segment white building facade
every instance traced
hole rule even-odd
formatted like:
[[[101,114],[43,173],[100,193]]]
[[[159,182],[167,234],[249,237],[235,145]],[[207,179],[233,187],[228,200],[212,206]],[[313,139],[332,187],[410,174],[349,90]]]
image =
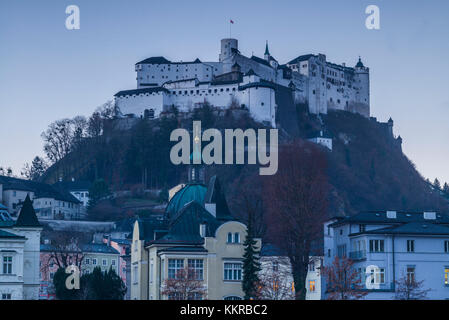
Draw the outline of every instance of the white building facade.
[[[449,299],[449,218],[434,212],[411,212],[381,211],[379,212],[363,212],[351,217],[331,220],[324,224],[324,234],[325,255],[324,262],[325,266],[330,266],[336,257],[348,257],[354,262],[353,266],[360,276],[361,282],[365,287],[369,276],[366,299],[375,300],[379,299],[390,300],[395,298],[398,284],[402,279],[423,281],[421,290],[428,290],[427,299]]]
[[[42,228],[38,221],[29,197],[27,197],[16,222],[11,219],[3,219],[0,223],[0,299],[5,300],[37,300],[39,296],[39,286],[40,236]]]
[[[310,112],[316,114],[325,114],[330,109],[345,110],[369,117],[369,69],[364,66],[360,59],[354,68],[334,64],[326,61],[326,56],[322,54],[316,55],[311,54],[298,57],[281,66],[270,54],[267,45],[263,59],[256,56],[246,57],[238,51],[238,39],[222,39],[218,62],[203,62],[198,59],[192,62],[173,62],[161,57],[152,57],[139,62],[134,66],[137,73],[137,89],[118,92],[115,96],[116,105],[122,115],[153,118],[158,116],[170,106],[175,106],[185,113],[207,101],[215,107],[226,108],[232,105],[247,108],[256,120],[275,126],[276,101],[275,96],[277,85],[291,88],[295,103],[308,103]]]

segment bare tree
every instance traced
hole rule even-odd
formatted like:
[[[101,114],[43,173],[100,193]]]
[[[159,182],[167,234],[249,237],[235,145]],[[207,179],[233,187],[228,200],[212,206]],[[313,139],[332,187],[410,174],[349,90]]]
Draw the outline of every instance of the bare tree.
[[[42,158],[38,156],[36,156],[33,160],[31,164],[26,163],[23,168],[21,172],[21,176],[22,176],[29,180],[36,181],[44,174],[48,167],[48,163]]]
[[[163,286],[162,295],[166,296],[170,300],[203,300],[206,294],[206,290],[202,279],[199,279],[198,274],[192,269],[187,267],[180,270],[179,269],[174,278],[169,278],[165,280]]]
[[[259,274],[260,281],[258,288],[258,298],[264,300],[294,300],[295,298],[292,274],[290,264],[287,257],[285,262],[281,257],[276,257],[276,261],[262,261],[262,269]]]
[[[87,235],[79,232],[71,231],[66,231],[54,232],[53,230],[51,241],[51,250],[48,255],[46,260],[42,264],[43,271],[44,270],[54,263],[60,268],[65,268],[70,265],[74,265],[81,269],[81,267],[84,257],[81,247],[86,241]]]
[[[428,289],[423,289],[424,280],[418,281],[413,277],[408,277],[404,276],[395,282],[396,286],[395,299],[398,300],[421,300],[426,299],[428,292],[432,290]]]
[[[322,239],[322,226],[327,214],[328,183],[326,177],[326,159],[322,151],[313,145],[302,141],[295,141],[279,148],[279,168],[277,174],[266,179],[264,202],[267,208],[267,214],[268,230],[270,241],[285,252],[290,259],[295,287],[295,299],[304,300],[306,296],[306,289],[305,285],[310,258],[314,244]]]
[[[351,300],[364,298],[363,297],[369,293],[365,290],[361,279],[361,275],[353,268],[353,261],[345,257],[340,258],[336,256],[331,266],[325,267],[322,268],[322,274],[326,279],[328,296],[328,300]]]

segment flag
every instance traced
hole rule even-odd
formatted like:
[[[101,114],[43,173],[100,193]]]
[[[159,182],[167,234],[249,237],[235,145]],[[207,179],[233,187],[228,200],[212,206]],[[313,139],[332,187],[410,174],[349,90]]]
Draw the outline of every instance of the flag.
[[[232,20],[229,21],[231,22],[229,23],[234,24],[234,21]]]

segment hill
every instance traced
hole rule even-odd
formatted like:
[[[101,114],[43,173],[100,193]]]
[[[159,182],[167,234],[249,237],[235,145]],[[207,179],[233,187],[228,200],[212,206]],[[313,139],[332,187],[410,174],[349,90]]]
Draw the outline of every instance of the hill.
[[[289,112],[293,111],[293,116],[289,117],[284,112],[281,117],[288,122],[288,129],[280,130],[280,143],[295,139],[306,139],[316,135],[321,130],[333,136],[333,151],[322,148],[328,159],[328,178],[332,188],[330,199],[330,214],[351,214],[364,210],[436,210],[440,212],[448,212],[448,201],[428,185],[410,160],[402,153],[400,141],[389,133],[387,124],[352,113],[341,111],[335,111],[319,116],[308,114],[306,105],[289,106]],[[103,133],[96,137],[86,137],[67,155],[48,169],[42,179],[47,182],[55,182],[61,177],[68,180],[72,178],[92,181],[98,178],[106,179],[112,190],[151,189],[169,188],[187,180],[187,167],[172,165],[169,158],[170,148],[174,143],[169,140],[171,130],[181,127],[192,130],[192,120],[202,120],[202,130],[209,128],[260,128],[264,126],[254,122],[247,111],[238,109],[218,110],[206,105],[188,115],[172,110],[159,119],[137,119],[130,125],[128,120],[106,120]],[[233,198],[238,198],[242,184],[249,179],[255,180],[259,179],[255,173],[259,166],[252,165],[216,165],[207,167],[207,176],[218,174],[235,210],[238,204],[233,202]],[[261,192],[258,197],[263,198]]]

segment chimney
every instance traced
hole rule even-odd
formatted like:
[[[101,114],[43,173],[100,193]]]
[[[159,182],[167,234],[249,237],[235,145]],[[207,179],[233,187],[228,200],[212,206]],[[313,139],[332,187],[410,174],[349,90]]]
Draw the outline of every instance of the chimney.
[[[436,220],[436,212],[424,212],[423,215],[424,219],[429,220]]]
[[[200,230],[199,230],[201,238],[204,238],[206,235],[206,222],[204,221],[200,224],[199,228],[200,226]]]
[[[216,217],[216,204],[214,203],[205,203],[205,209],[215,217]]]
[[[387,211],[386,214],[387,218],[392,219],[396,219],[397,215],[396,216],[396,211]]]

